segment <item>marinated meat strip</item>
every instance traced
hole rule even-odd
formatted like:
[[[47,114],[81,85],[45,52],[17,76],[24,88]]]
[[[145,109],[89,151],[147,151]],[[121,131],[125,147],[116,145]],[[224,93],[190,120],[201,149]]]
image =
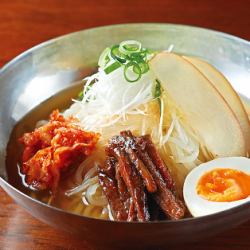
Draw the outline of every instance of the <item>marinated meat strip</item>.
[[[147,199],[146,194],[144,190],[144,187],[143,182],[140,176],[137,172],[131,165],[128,158],[123,150],[115,145],[110,144],[112,145],[109,145],[108,152],[118,160],[118,168],[121,175],[133,200],[133,202],[137,212],[137,217],[138,221],[149,221],[149,218],[150,219],[146,201]],[[120,143],[122,141],[119,137],[117,141]]]
[[[133,201],[121,176],[119,170],[117,162],[116,165],[116,178],[118,186],[118,190],[120,195],[120,197],[124,205],[124,206],[128,212],[128,216],[127,221],[135,221],[137,217]]]
[[[110,178],[115,179],[116,171],[115,172],[116,159],[113,157],[107,157],[106,162],[106,164],[99,170],[101,170]],[[100,169],[100,166],[99,167]]]
[[[157,188],[156,184],[152,176],[148,170],[144,165],[143,163],[138,157],[134,151],[133,148],[135,148],[135,143],[134,138],[131,132],[129,131],[122,131],[121,134],[125,139],[125,141],[126,139],[125,150],[129,157],[131,162],[133,163],[137,170],[140,174],[148,191],[148,192],[152,193],[156,192]]]
[[[130,198],[130,205],[128,215],[128,220],[126,221],[136,221],[137,217],[135,207],[135,205],[132,198]]]
[[[156,184],[152,176],[148,170],[144,165],[142,161],[138,158],[134,151],[130,148],[129,148],[125,151],[127,152],[130,159],[133,163],[137,170],[140,174],[143,179],[145,185],[148,191],[148,192],[152,193],[156,192],[157,188]]]
[[[171,219],[179,219],[183,217],[185,213],[185,209],[184,206],[181,201],[180,202],[167,186],[167,183],[163,178],[160,172],[157,168],[156,166],[149,156],[149,155],[146,150],[144,151],[141,146],[137,144],[136,150],[137,150],[138,155],[142,160],[149,170],[157,184],[157,192],[153,195],[155,199],[158,204],[162,209],[167,216]],[[139,138],[142,139],[144,138]]]
[[[172,177],[171,176],[169,171],[166,167],[158,152],[156,148],[152,142],[148,134],[137,138],[137,143],[141,145],[142,149],[142,150],[146,150],[148,154],[152,161],[160,172],[162,177],[166,183],[168,188],[173,192],[175,191],[175,184]]]
[[[120,174],[119,170],[118,163],[116,163],[116,178],[118,187],[118,191],[121,199],[123,203],[126,210],[127,212],[128,210],[128,216],[127,221],[134,221],[137,219],[136,212],[134,206],[133,200],[130,195],[126,186],[126,185],[123,180]]]
[[[117,181],[118,191],[122,201],[124,204],[127,210],[128,209],[130,208],[130,199],[131,197],[123,180],[120,174],[119,169],[117,161],[115,167],[116,174],[115,176]]]
[[[107,158],[105,166],[104,164],[104,168],[98,167],[99,174],[98,174],[100,185],[102,186],[104,193],[108,200],[114,219],[119,221],[128,219],[128,213],[121,199],[120,198],[117,186],[117,182],[115,178],[115,171],[114,167],[115,161],[111,158]]]
[[[106,148],[107,160],[105,168],[104,166],[106,176],[103,175],[103,170],[100,170],[99,176],[100,182],[104,189],[106,188],[105,194],[109,201],[116,218],[124,219],[126,217],[126,221],[148,221],[150,218],[154,220],[167,217],[176,220],[185,216],[185,207],[181,201],[175,196],[175,184],[169,172],[156,149],[149,136],[134,137],[130,131],[122,131],[119,136],[115,136],[111,138]],[[110,185],[112,187],[112,191],[107,191]],[[109,182],[102,179],[107,177]]]
[[[173,220],[177,220],[183,218],[185,214],[185,208],[182,202],[175,197],[172,192],[168,189],[160,189],[155,195],[154,193],[154,198],[157,203],[161,208],[167,217],[168,217]]]

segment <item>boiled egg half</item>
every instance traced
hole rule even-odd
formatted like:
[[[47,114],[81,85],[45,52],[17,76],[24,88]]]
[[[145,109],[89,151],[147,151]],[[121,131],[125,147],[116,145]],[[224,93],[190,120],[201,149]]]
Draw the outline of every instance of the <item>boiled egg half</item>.
[[[187,176],[184,183],[183,192],[185,202],[191,214],[195,217],[207,215],[223,211],[250,201],[250,159],[243,157],[227,157],[225,158],[219,158],[202,164],[192,170]]]

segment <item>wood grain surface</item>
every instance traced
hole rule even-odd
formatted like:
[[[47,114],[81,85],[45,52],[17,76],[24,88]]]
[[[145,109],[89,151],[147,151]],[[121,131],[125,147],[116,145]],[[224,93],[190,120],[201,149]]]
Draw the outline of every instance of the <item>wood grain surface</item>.
[[[102,0],[98,1],[88,0],[0,0],[0,67],[23,51],[37,44],[57,36],[86,28],[117,23],[146,22],[158,22],[179,23],[199,26],[214,29],[232,34],[250,40],[250,16],[249,12],[250,0],[199,0],[167,0],[163,1],[157,0],[128,0],[124,1],[114,0]],[[27,212],[17,205],[0,188],[0,250],[19,249],[94,249],[90,245],[77,239],[70,235],[52,228],[30,216]],[[194,244],[177,247],[173,249],[250,249],[250,222],[210,239]]]

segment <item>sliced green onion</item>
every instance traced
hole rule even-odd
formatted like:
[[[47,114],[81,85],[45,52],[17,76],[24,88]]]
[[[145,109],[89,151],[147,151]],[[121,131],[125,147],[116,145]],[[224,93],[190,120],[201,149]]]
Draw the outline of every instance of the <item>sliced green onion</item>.
[[[146,73],[149,69],[149,67],[147,63],[143,61],[141,62],[137,62],[135,63],[139,66],[140,70],[139,72],[137,65],[136,67],[133,67],[133,71],[138,74],[142,73],[140,74],[142,74]]]
[[[143,51],[143,49],[139,52],[134,53],[134,52],[129,55],[130,57],[134,59],[139,58],[145,58],[147,54],[147,49],[144,49]]]
[[[122,63],[125,63],[126,61],[125,55],[122,54],[119,49],[119,45],[114,45],[111,49],[110,54],[112,58]]]
[[[92,88],[95,82],[93,80],[87,87],[84,93],[84,91],[81,91],[78,95],[77,99],[80,101],[82,101],[87,92]],[[85,81],[85,84],[83,80],[83,82],[85,85],[86,83]],[[88,100],[85,101],[88,102]]]
[[[160,114],[161,114],[163,108],[162,106],[162,102],[161,98],[162,90],[160,81],[158,79],[154,80],[156,81],[155,87],[153,95],[156,100],[157,100],[159,104]]]
[[[105,73],[108,74],[112,72],[122,66],[121,65],[118,61],[115,61],[115,62],[108,66],[104,69]]]
[[[139,62],[144,61],[143,58],[144,57],[141,57],[140,53],[133,53],[129,55],[128,56],[129,60]]]
[[[143,74],[147,72],[149,69],[148,64],[144,59],[144,58],[140,56],[140,53],[136,53],[136,55],[134,52],[133,56],[134,57],[130,56],[130,60],[133,61],[134,61],[139,65],[141,69],[141,73]]]
[[[83,98],[83,91],[82,91],[78,94],[77,98],[80,102]]]
[[[147,63],[145,62],[143,63],[139,63],[139,65],[141,69],[142,74],[143,74],[149,71],[149,67]]]
[[[141,48],[141,43],[137,41],[133,40],[127,40],[129,41],[124,41],[120,43],[119,48],[119,49],[123,54],[128,55],[132,53],[139,52],[140,52]]]
[[[135,62],[131,61],[125,65],[124,72],[124,76],[127,81],[133,83],[131,82],[135,82],[137,81],[141,78],[142,72],[141,74],[141,70],[140,66]],[[128,71],[132,66],[132,69],[131,74],[133,71],[133,73],[138,76],[133,79],[129,78],[128,73],[130,72]]]
[[[159,80],[157,78],[156,81],[154,92],[153,95],[155,99],[159,98],[160,97],[162,92],[161,88],[161,84]]]
[[[154,52],[148,49],[142,47],[141,43],[137,41],[133,40],[126,41],[122,41],[119,45],[115,45],[110,48],[106,48],[102,53],[99,59],[98,65],[104,70],[107,75],[122,66],[124,67],[124,75],[125,79],[129,82],[134,82],[139,80],[143,74],[149,71],[148,61],[154,54]],[[131,78],[133,74],[135,76],[132,80]]]
[[[99,58],[98,65],[101,67],[105,67],[108,63],[110,60],[109,53],[110,55],[110,48],[108,47],[105,49],[104,49]]]

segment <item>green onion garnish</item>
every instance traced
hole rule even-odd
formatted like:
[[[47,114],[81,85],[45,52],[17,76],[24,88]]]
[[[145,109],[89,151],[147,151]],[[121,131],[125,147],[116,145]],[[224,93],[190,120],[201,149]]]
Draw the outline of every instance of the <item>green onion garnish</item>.
[[[121,63],[125,63],[126,61],[126,57],[121,53],[119,49],[119,45],[114,45],[111,49],[111,50],[110,54],[112,58],[120,62]]]
[[[78,94],[77,99],[77,100],[81,101],[82,100],[84,95],[83,96],[83,91],[82,91]]]
[[[135,62],[131,61],[129,62],[125,65],[124,74],[125,79],[129,82],[134,82],[138,81],[141,77],[142,74],[140,66]],[[133,79],[130,78],[129,74],[132,75],[132,74],[135,75],[135,78]],[[132,69],[132,70],[130,69],[131,67]]]
[[[106,48],[101,55],[98,64],[102,68],[103,68],[106,74],[108,74],[121,67],[122,65],[124,68],[124,75],[125,79],[129,82],[135,82],[139,80],[143,74],[145,74],[149,69],[148,62],[148,58],[153,55],[154,52],[148,49],[142,47],[140,42],[132,40],[127,41],[122,41],[119,45],[115,45],[109,48]]]
[[[104,69],[105,73],[108,74],[112,72],[122,66],[121,65],[119,62],[116,61]]]
[[[83,89],[79,94],[78,93],[77,100],[82,101],[86,93],[91,89],[94,84],[94,81],[90,83],[87,87],[84,93]],[[88,100],[85,101],[88,102]]]
[[[137,41],[133,40],[127,40],[129,41],[124,41],[120,43],[119,48],[119,49],[123,54],[127,55],[133,53],[142,51],[141,50],[141,43]]]
[[[154,92],[153,95],[155,99],[159,99],[161,95],[162,91],[161,88],[161,84],[159,80],[157,78],[156,81]]]
[[[106,48],[101,54],[99,58],[98,64],[100,67],[104,67],[108,64],[110,60],[109,56],[110,50],[110,48]]]
[[[156,100],[158,101],[160,110],[160,115],[162,111],[162,105],[161,98],[162,90],[160,81],[157,79],[154,81],[156,82],[153,95]]]

